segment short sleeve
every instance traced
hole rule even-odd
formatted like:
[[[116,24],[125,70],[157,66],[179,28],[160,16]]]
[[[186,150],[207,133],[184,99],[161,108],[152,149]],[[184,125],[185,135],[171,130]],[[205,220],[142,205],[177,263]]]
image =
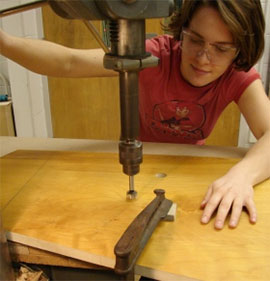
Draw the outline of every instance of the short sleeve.
[[[162,35],[160,36],[159,36],[149,39],[146,40],[146,51],[159,58],[161,58],[164,54],[169,54],[171,50],[172,38],[171,36],[167,35]]]
[[[261,79],[260,75],[253,66],[248,72],[240,71],[238,71],[234,69],[232,69],[227,77],[226,81],[227,82],[222,85],[225,85],[226,89],[226,94],[224,98],[228,102],[234,101],[234,102],[238,103],[239,100],[243,93],[250,84],[254,81],[258,79]]]

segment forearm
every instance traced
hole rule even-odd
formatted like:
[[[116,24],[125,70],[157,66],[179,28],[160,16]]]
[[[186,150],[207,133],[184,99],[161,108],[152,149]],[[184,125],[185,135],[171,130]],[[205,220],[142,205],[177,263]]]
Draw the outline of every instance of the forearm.
[[[200,206],[204,209],[201,221],[203,223],[208,223],[215,210],[217,210],[217,216],[215,222],[215,227],[219,229],[223,228],[225,220],[231,208],[231,215],[229,223],[229,226],[233,228],[237,226],[243,206],[247,207],[251,223],[255,223],[257,219],[257,214],[255,204],[253,198],[253,186],[270,177],[270,151],[269,147],[270,141],[270,130],[268,130],[247,153],[243,159],[234,166],[222,177],[216,180],[210,185],[206,194]]]
[[[84,49],[74,49],[59,45],[49,41],[15,37],[8,35],[0,30],[0,53],[4,56],[14,61],[24,67],[34,72],[44,75],[56,77],[101,77],[116,76],[117,74],[115,71],[104,69],[103,62],[104,51],[100,49],[82,50]]]
[[[70,60],[71,60],[68,48],[49,42],[42,40],[14,37],[7,34],[1,31],[1,47],[0,51],[2,55],[12,60],[26,68],[34,72],[45,75],[58,77],[59,76],[68,76],[68,72],[70,71]]]
[[[267,131],[249,150],[243,159],[229,171],[229,173],[233,172],[234,173],[244,173],[246,177],[250,184],[255,185],[270,177],[270,131]]]

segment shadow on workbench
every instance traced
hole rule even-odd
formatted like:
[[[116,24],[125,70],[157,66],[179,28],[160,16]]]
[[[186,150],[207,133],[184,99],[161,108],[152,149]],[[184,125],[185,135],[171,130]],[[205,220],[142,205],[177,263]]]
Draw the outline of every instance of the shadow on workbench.
[[[70,268],[66,267],[41,265],[25,264],[25,266],[37,271],[42,271],[47,278],[51,281],[110,281],[119,280],[119,276],[115,274],[112,270],[90,269]],[[146,281],[156,281],[156,280],[143,277],[139,278],[135,280]],[[18,271],[21,265],[22,264],[13,264],[14,269]]]

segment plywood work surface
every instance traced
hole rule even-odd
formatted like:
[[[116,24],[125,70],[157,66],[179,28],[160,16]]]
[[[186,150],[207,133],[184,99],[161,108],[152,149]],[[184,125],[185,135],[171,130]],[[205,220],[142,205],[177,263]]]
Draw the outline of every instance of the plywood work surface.
[[[26,244],[104,266],[113,267],[115,259],[113,251],[114,246],[129,224],[136,216],[154,197],[153,191],[156,187],[166,189],[166,197],[178,205],[175,222],[161,222],[155,231],[139,260],[137,270],[139,274],[163,280],[181,280],[185,277],[202,280],[261,280],[270,280],[270,181],[268,180],[255,187],[255,200],[258,212],[258,223],[254,225],[249,224],[247,214],[243,213],[238,228],[233,230],[226,227],[221,231],[214,230],[212,221],[207,225],[200,225],[201,210],[199,206],[209,184],[224,173],[240,159],[211,158],[180,156],[145,155],[141,171],[135,178],[135,187],[138,192],[138,200],[127,202],[125,196],[128,186],[128,177],[122,173],[117,154],[111,153],[98,153],[43,151],[17,151],[0,158],[1,183],[1,209],[5,229],[10,232],[10,238]],[[155,177],[159,173],[165,173],[166,177]]]

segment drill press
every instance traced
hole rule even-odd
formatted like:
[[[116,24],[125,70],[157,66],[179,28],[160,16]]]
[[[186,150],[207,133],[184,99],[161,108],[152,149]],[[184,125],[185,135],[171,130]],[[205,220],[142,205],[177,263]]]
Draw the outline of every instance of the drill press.
[[[121,135],[119,145],[119,160],[123,167],[123,172],[129,176],[129,189],[127,193],[127,198],[132,199],[136,198],[136,192],[134,188],[134,176],[139,172],[142,161],[142,143],[138,140],[139,132],[139,85],[138,81],[139,75],[139,71],[144,68],[158,65],[158,59],[145,51],[145,19],[150,18],[158,18],[167,17],[172,13],[174,5],[174,0],[74,0],[40,0],[24,5],[25,10],[29,6],[41,5],[45,3],[49,3],[55,13],[62,17],[69,19],[80,19],[85,21],[94,20],[108,20],[110,28],[110,38],[111,48],[104,57],[104,67],[119,72],[120,98],[121,120]],[[7,15],[10,11],[4,11]]]
[[[29,4],[21,5],[20,9],[24,10],[45,3],[49,3],[55,12],[62,17],[70,19],[81,19],[85,21],[92,20],[109,20],[111,49],[104,55],[104,67],[119,72],[120,96],[121,122],[121,136],[119,144],[119,158],[120,162],[123,166],[123,172],[129,176],[129,189],[127,193],[127,198],[132,199],[136,198],[136,192],[134,188],[134,177],[139,171],[142,160],[142,143],[137,139],[139,135],[139,71],[144,68],[158,65],[158,59],[145,51],[145,19],[166,17],[171,14],[173,7],[173,0],[46,0],[40,0]],[[165,190],[155,190],[156,198],[149,203],[146,207],[133,221],[116,244],[114,250],[116,257],[115,272],[121,276],[121,280],[131,281],[135,281],[135,271],[134,267],[137,260],[147,242],[159,221],[167,217],[170,209],[173,205],[172,201],[165,199]],[[14,13],[10,10],[0,11],[0,14],[8,14]]]
[[[136,192],[134,188],[134,177],[139,171],[142,160],[142,143],[137,140],[139,133],[139,102],[138,75],[140,70],[146,67],[157,65],[158,59],[145,52],[145,18],[153,18],[166,17],[171,14],[173,6],[173,1],[169,0],[156,1],[134,0],[121,0],[63,1],[54,0],[49,2],[56,13],[63,17],[75,19],[94,20],[109,20],[111,49],[104,57],[104,67],[119,72],[120,98],[121,120],[121,136],[119,144],[119,160],[123,167],[123,172],[129,176],[129,189],[127,193],[127,198],[132,199],[136,198]]]
[[[145,52],[145,18],[157,18],[170,16],[174,4],[173,0],[152,1],[140,0],[89,0],[75,1],[49,0],[51,6],[57,14],[63,17],[71,19],[96,20],[109,20],[111,49],[104,57],[104,67],[119,72],[120,98],[121,120],[121,136],[119,144],[119,160],[123,167],[123,172],[129,176],[129,189],[127,193],[127,198],[132,199],[136,198],[136,192],[134,188],[134,176],[139,172],[142,161],[142,143],[137,140],[139,133],[139,96],[138,81],[139,71],[146,67],[158,65],[158,59]]]

